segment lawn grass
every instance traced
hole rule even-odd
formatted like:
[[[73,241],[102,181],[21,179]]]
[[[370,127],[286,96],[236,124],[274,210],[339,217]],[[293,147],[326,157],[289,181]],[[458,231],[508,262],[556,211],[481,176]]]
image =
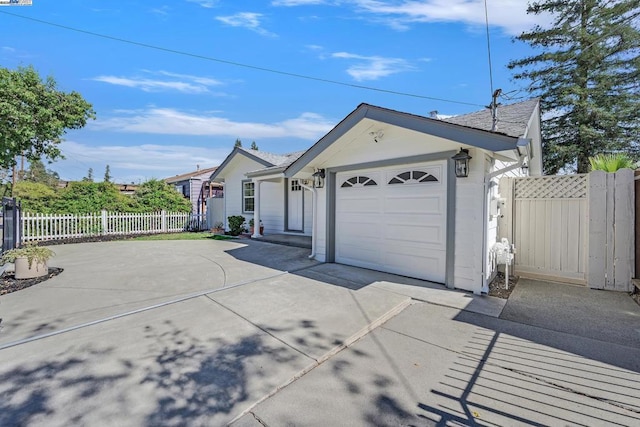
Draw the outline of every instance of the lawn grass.
[[[188,232],[172,233],[149,235],[136,237],[131,239],[132,240],[152,241],[159,240],[198,240],[215,238],[213,234],[207,231],[208,232]]]

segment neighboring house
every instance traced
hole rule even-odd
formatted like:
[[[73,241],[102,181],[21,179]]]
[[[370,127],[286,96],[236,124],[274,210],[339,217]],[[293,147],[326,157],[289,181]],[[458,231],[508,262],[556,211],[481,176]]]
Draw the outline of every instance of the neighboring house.
[[[209,178],[212,172],[216,171],[216,167],[201,169],[198,164],[196,171],[164,179],[165,182],[171,185],[186,198],[190,199],[192,206],[192,214],[203,215],[206,213],[206,199],[210,197],[222,197],[222,186],[210,183]]]
[[[488,284],[496,271],[493,247],[496,241],[500,201],[497,192],[497,179],[505,174],[538,175],[542,174],[539,100],[535,99],[497,108],[495,124],[490,110],[440,120],[362,104],[302,155],[270,162],[252,156],[245,150],[235,150],[212,176],[212,180],[224,175],[228,207],[227,214],[250,214],[257,220],[264,220],[266,232],[277,233],[292,230],[290,217],[300,211],[298,199],[302,200],[303,230],[312,234],[312,256],[321,261],[341,263],[423,279],[478,293],[488,292]],[[459,153],[463,147],[471,157],[467,177],[456,177],[453,156]],[[302,194],[291,196],[299,187]]]

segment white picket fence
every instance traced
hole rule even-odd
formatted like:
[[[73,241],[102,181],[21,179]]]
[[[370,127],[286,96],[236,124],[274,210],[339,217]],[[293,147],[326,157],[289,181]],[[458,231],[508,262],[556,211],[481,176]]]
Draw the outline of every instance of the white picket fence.
[[[190,213],[171,213],[167,212],[147,213],[119,213],[103,211],[98,213],[82,214],[41,214],[24,212],[21,217],[22,225],[22,242],[69,239],[106,235],[128,235],[179,232],[194,228],[194,219],[201,228],[200,218],[195,219]]]

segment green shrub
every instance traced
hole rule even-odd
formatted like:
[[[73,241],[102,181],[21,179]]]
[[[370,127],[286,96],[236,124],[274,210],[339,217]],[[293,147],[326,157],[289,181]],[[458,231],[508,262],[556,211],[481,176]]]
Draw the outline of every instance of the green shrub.
[[[228,220],[230,231],[229,233],[234,236],[240,235],[242,233],[247,230],[244,227],[245,217],[238,215],[233,216],[228,216]]]
[[[626,153],[612,153],[610,154],[599,154],[593,157],[589,157],[589,161],[591,166],[591,170],[601,170],[607,172],[615,172],[620,169],[626,168],[635,169],[635,163]]]

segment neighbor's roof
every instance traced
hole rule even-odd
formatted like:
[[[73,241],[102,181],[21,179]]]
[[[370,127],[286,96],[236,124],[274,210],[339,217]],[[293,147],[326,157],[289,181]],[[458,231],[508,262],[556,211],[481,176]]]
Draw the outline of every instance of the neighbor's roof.
[[[214,167],[203,169],[199,169],[195,171],[184,174],[173,176],[175,177],[165,178],[164,181],[168,183],[174,183],[187,180],[203,174],[210,174],[214,172],[218,167]]]
[[[526,131],[533,113],[539,104],[539,99],[535,98],[517,103],[497,107],[497,127],[494,132],[504,134],[513,137],[519,137],[524,135]],[[476,129],[488,131],[492,131],[492,118],[490,109],[487,108],[483,110],[467,114],[447,118],[440,120],[450,123]]]

